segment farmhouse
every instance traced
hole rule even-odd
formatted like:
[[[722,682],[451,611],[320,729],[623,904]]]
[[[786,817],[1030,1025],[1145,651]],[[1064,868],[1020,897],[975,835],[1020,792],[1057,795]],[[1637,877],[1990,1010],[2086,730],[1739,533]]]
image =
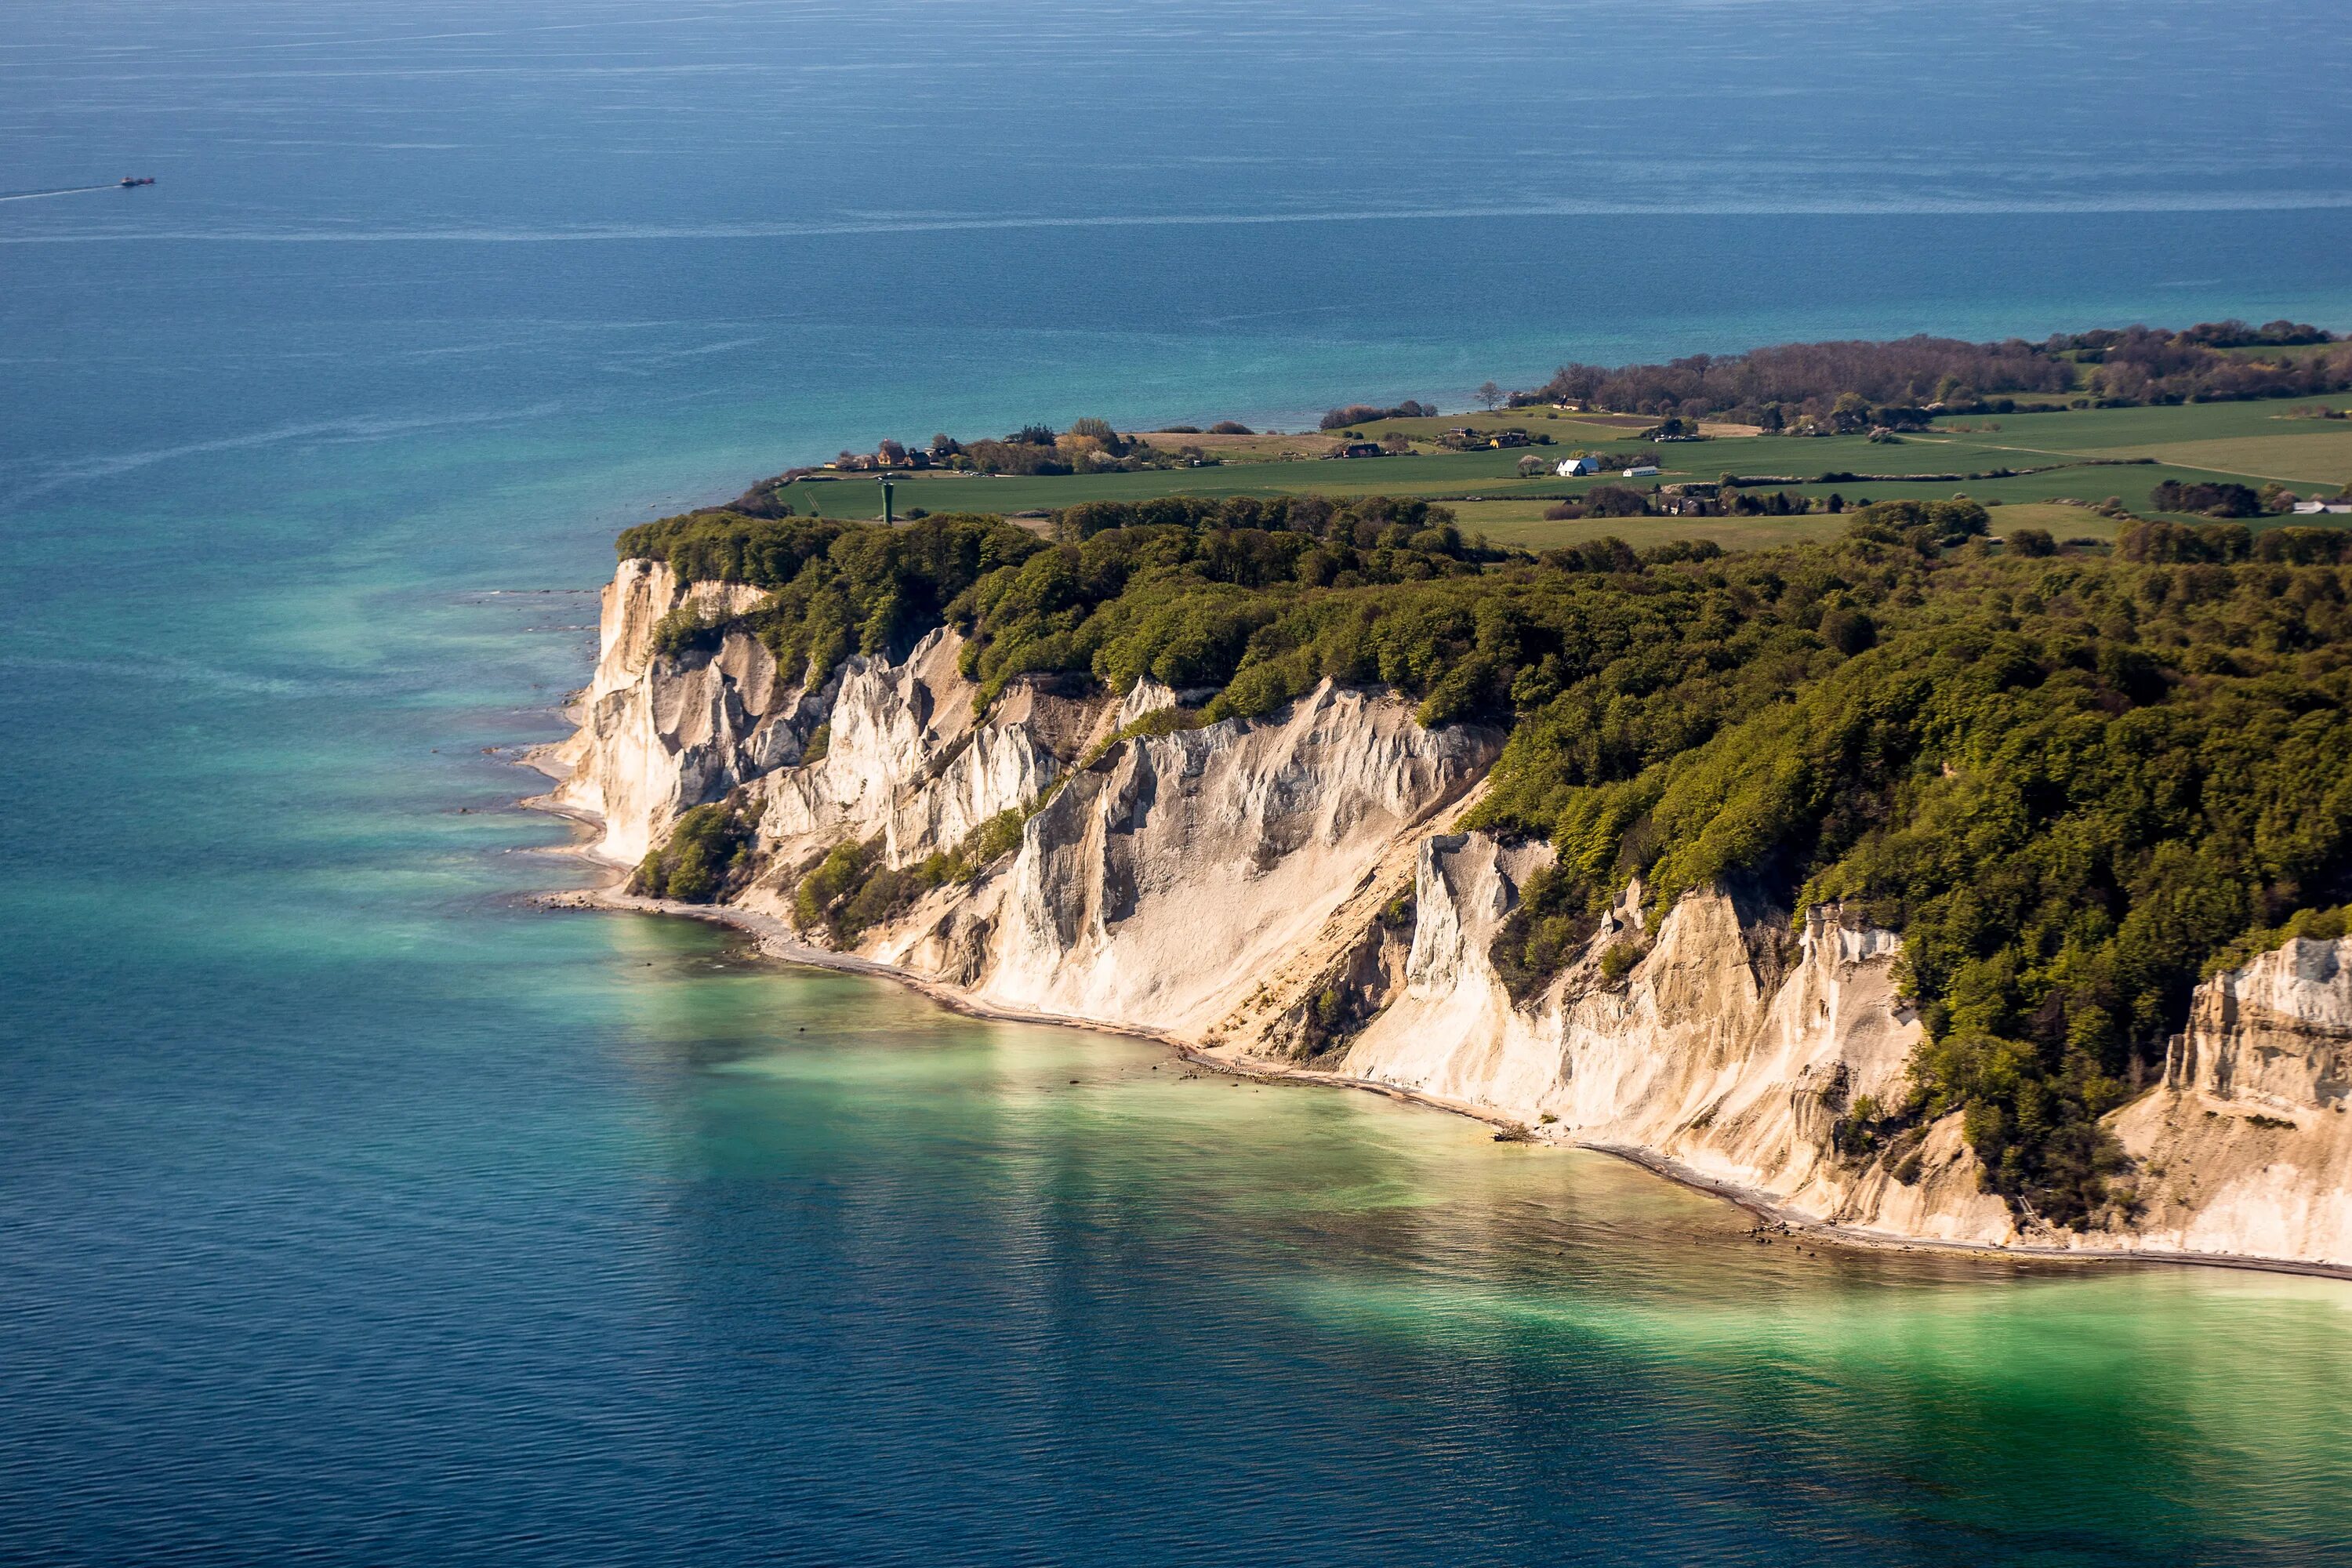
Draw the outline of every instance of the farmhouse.
[[[1327,456],[1341,459],[1377,458],[1385,455],[1382,447],[1377,443],[1369,441],[1350,441],[1342,443]]]
[[[1556,466],[1556,473],[1563,479],[1600,473],[1601,467],[1597,459],[1590,457],[1577,457],[1563,459]]]
[[[1656,491],[1656,506],[1663,515],[1699,516],[1721,515],[1723,510],[1717,500],[1719,487],[1714,483],[1695,481],[1664,485]]]
[[[1470,427],[1450,429],[1441,439],[1440,444],[1453,449],[1471,450],[1528,447],[1534,444],[1533,438],[1523,429],[1513,428],[1492,433]]]

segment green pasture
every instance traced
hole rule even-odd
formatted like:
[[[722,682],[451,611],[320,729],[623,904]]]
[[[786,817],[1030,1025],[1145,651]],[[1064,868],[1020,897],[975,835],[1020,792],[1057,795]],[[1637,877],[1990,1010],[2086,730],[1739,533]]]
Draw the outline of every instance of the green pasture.
[[[1419,439],[1458,426],[1523,428],[1553,436],[1550,446],[1463,453],[1433,451],[1375,458],[1232,461],[1202,468],[1027,478],[910,474],[895,479],[898,511],[1044,512],[1088,500],[1139,500],[1171,495],[1382,494],[1444,501],[1495,538],[1526,544],[1664,528],[1663,537],[1715,537],[1728,547],[1809,536],[1813,524],[1835,531],[1829,519],[1658,519],[1547,522],[1544,507],[1604,484],[1714,481],[1723,474],[1790,476],[1784,488],[1812,497],[1838,493],[1847,501],[1947,498],[1960,491],[1989,504],[2095,503],[2111,496],[2146,514],[2151,489],[2161,481],[2263,483],[2277,479],[2308,493],[2352,481],[2352,426],[2342,421],[2288,417],[2293,403],[2274,401],[1960,417],[1891,444],[1858,437],[1740,437],[1661,445],[1658,478],[1629,482],[1617,476],[1517,478],[1518,459],[1533,455],[1553,463],[1579,447],[1629,449],[1644,419],[1573,416],[1532,409],[1360,426],[1369,437],[1395,429]],[[878,517],[880,488],[870,477],[795,484],[789,496],[801,510],[837,517]],[[2000,468],[2040,469],[1991,479],[1912,479]],[[2113,531],[2088,513],[2071,508],[2073,534]],[[1829,471],[1885,477],[1822,481]]]

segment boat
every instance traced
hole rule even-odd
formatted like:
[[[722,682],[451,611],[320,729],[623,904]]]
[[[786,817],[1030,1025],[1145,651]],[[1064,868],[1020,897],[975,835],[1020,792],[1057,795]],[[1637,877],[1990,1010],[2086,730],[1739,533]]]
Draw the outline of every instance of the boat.
[[[157,183],[153,177],[138,177],[125,176],[119,182],[121,188],[152,185]]]

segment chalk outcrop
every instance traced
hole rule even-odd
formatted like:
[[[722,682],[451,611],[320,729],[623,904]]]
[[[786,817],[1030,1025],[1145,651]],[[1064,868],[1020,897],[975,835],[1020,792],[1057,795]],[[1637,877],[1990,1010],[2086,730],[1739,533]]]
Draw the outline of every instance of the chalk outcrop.
[[[2138,1164],[2139,1223],[2094,1234],[2023,1231],[1981,1178],[1955,1115],[1862,1154],[1848,1141],[1857,1107],[1901,1103],[1921,1026],[1898,992],[1896,936],[1817,909],[1796,920],[1720,888],[1691,892],[1657,916],[1633,888],[1559,973],[1516,997],[1491,959],[1496,936],[1550,851],[1460,830],[1504,736],[1475,725],[1425,731],[1396,696],[1327,684],[1265,718],[1129,734],[1139,719],[1202,700],[1146,679],[1125,693],[1033,678],[981,705],[955,632],[939,629],[897,657],[849,658],[820,682],[785,680],[759,638],[723,625],[763,598],[744,585],[678,584],[663,564],[629,561],[604,594],[600,662],[576,709],[579,731],[548,757],[556,805],[599,818],[598,853],[633,863],[695,805],[729,797],[756,809],[758,874],[733,896],[743,908],[790,923],[803,873],[845,841],[872,846],[877,865],[905,868],[965,846],[983,823],[1021,820],[1018,845],[965,880],[946,880],[859,936],[857,951],[986,1007],[1151,1031],[1240,1065],[1381,1086],[1524,1125],[1528,1135],[1616,1149],[1856,1231],[1956,1244],[2219,1253],[2352,1263],[2352,942],[2294,942],[2201,987],[2161,1084],[2111,1119]],[[713,625],[683,653],[660,652],[663,621],[687,606]]]
[[[2184,1032],[2171,1042],[2163,1087],[2114,1113],[2109,1121],[2139,1166],[2137,1245],[2151,1250],[2203,1251],[2352,1264],[2352,940],[2294,940],[2200,986]]]
[[[715,621],[756,606],[766,595],[745,584],[679,584],[667,563],[625,560],[602,596],[599,659],[590,685],[574,702],[575,733],[551,752],[544,763],[558,777],[551,803],[601,819],[598,853],[632,863],[663,839],[679,813],[758,776],[796,763],[827,694],[780,689],[774,658],[759,640],[738,632],[724,636],[715,648],[667,658],[656,654],[657,629],[673,612],[688,607]]]
[[[1550,857],[1541,847],[1507,848],[1476,834],[1434,837],[1423,843],[1414,889],[1417,917],[1400,994],[1348,1043],[1336,1071],[1496,1110],[1579,1142],[1643,1151],[1836,1223],[1937,1239],[2002,1244],[2017,1237],[2002,1202],[1979,1190],[1977,1170],[1954,1125],[1931,1128],[1901,1182],[1885,1163],[1841,1160],[1832,1142],[1838,1121],[1863,1100],[1898,1104],[1920,1028],[1893,984],[1895,937],[1815,910],[1805,919],[1790,953],[1773,939],[1787,921],[1743,909],[1723,890],[1687,894],[1648,931],[1637,888],[1604,919],[1580,955],[1538,994],[1515,1004],[1488,955],[1497,929],[1517,903],[1517,885]],[[1614,975],[1605,961],[1613,949],[1634,958]]]
[[[1264,722],[1235,721],[1124,742],[1104,766],[1076,775],[1029,821],[1021,847],[1003,871],[982,963],[964,982],[980,999],[1007,1006],[1142,1025],[1188,1038],[1202,1037],[1238,997],[1316,933],[1346,901],[1391,842],[1462,797],[1494,761],[1501,735],[1472,727],[1423,731],[1401,701],[1325,685]]]
[[[959,640],[943,629],[928,636],[901,663],[856,656],[845,661],[826,711],[826,747],[822,758],[807,765],[778,770],[756,781],[752,793],[762,804],[758,847],[782,873],[843,841],[879,838],[885,864],[903,866],[955,845],[989,817],[1035,800],[1057,774],[1095,716],[1032,685],[1024,685],[982,722],[973,715],[974,688],[958,672]]]

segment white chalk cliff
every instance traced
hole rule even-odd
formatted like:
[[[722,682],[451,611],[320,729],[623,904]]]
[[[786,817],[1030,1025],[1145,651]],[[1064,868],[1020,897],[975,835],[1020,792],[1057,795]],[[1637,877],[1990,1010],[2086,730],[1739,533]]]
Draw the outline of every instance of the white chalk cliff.
[[[715,651],[675,659],[656,657],[656,629],[668,614],[689,605],[715,619],[750,608],[766,596],[744,584],[700,584],[682,588],[667,564],[627,559],[602,595],[599,659],[590,685],[574,702],[575,733],[551,752],[541,764],[558,776],[552,804],[602,819],[598,852],[617,860],[633,863],[664,837],[680,812],[798,759],[823,695],[779,691],[775,662],[762,643],[739,633],[727,636]]]
[[[2110,1123],[2140,1165],[2138,1244],[2151,1250],[2215,1251],[2352,1263],[2352,940],[2294,940],[2198,988],[2185,1031],[2172,1041],[2163,1086],[2110,1116]]]
[[[1793,1214],[1892,1237],[1991,1246],[2222,1254],[2352,1266],[2352,942],[2294,942],[2200,987],[2161,1082],[2109,1118],[2136,1163],[2139,1207],[2131,1222],[2082,1233],[2024,1226],[1987,1191],[1954,1115],[1860,1157],[1837,1151],[1839,1120],[1859,1101],[1900,1102],[1921,1027],[1897,991],[1895,935],[1813,910],[1796,921],[1717,889],[1689,893],[1653,923],[1633,890],[1562,973],[1515,1002],[1488,953],[1546,848],[1457,830],[1504,739],[1475,725],[1424,731],[1395,696],[1326,685],[1266,718],[1113,739],[1180,695],[1148,680],[1124,695],[1024,680],[978,713],[953,631],[935,631],[900,658],[851,658],[817,688],[784,681],[758,639],[732,630],[680,657],[656,652],[656,626],[684,605],[719,621],[761,600],[744,585],[678,585],[665,565],[628,560],[604,593],[600,661],[574,710],[579,731],[549,755],[554,805],[600,820],[597,852],[633,864],[692,805],[730,796],[758,808],[759,873],[734,902],[789,924],[800,875],[842,842],[874,844],[884,866],[913,866],[1007,810],[1027,813],[1017,847],[970,882],[947,882],[859,942],[858,952],[995,1009],[1077,1019],[1168,1036],[1232,1061],[1386,1086],[1525,1125],[1532,1136],[1607,1147],[1766,1197]]]

